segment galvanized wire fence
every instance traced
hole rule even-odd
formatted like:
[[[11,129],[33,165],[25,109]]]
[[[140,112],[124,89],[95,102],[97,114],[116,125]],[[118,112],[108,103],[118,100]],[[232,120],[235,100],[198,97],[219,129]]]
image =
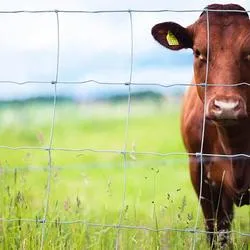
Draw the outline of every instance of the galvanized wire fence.
[[[170,231],[177,232],[193,233],[193,241],[192,248],[195,249],[197,243],[196,234],[208,234],[212,233],[198,228],[198,222],[200,218],[201,210],[200,205],[202,190],[202,179],[203,173],[201,168],[201,186],[194,227],[182,229],[167,227],[157,229],[145,226],[123,225],[124,211],[126,204],[127,182],[127,163],[129,155],[142,155],[163,157],[180,156],[194,156],[200,159],[201,167],[206,157],[234,158],[250,158],[250,155],[244,154],[227,155],[211,154],[203,153],[205,128],[205,112],[203,116],[202,131],[202,138],[200,151],[195,153],[175,152],[159,153],[161,152],[141,152],[128,150],[128,140],[131,109],[131,86],[156,86],[166,88],[181,86],[195,86],[199,85],[205,87],[205,93],[206,93],[207,86],[211,86],[208,82],[210,34],[209,29],[209,12],[216,12],[222,10],[211,10],[205,9],[207,20],[207,55],[206,78],[205,82],[200,84],[186,83],[175,84],[167,83],[145,83],[133,82],[134,47],[133,18],[133,13],[188,13],[195,12],[199,13],[205,10],[167,10],[108,10],[104,11],[100,10],[95,11],[75,10],[34,10],[0,11],[2,15],[35,14],[51,13],[55,15],[57,42],[57,50],[55,62],[55,76],[53,80],[49,81],[16,81],[0,80],[0,83],[10,83],[20,85],[33,83],[44,84],[50,84],[54,85],[52,115],[50,134],[48,146],[43,147],[25,146],[14,147],[6,145],[0,145],[0,149],[6,149],[15,151],[26,150],[45,151],[48,155],[47,179],[46,192],[44,203],[44,211],[42,219],[24,218],[0,218],[0,221],[13,222],[18,221],[40,223],[42,224],[41,242],[40,249],[44,249],[45,238],[47,233],[46,229],[46,225],[55,222],[47,220],[51,189],[53,162],[52,151],[75,152],[84,153],[82,152],[102,153],[122,155],[123,159],[123,164],[122,169],[124,178],[123,181],[123,193],[121,198],[120,213],[119,219],[117,224],[105,224],[93,223],[83,220],[60,221],[59,224],[82,224],[93,227],[104,227],[115,228],[117,231],[116,249],[119,249],[119,238],[120,230],[125,229],[138,229],[156,232]],[[82,81],[59,81],[60,49],[60,14],[64,13],[77,14],[91,14],[96,15],[100,14],[127,13],[130,26],[130,69],[129,76],[126,82],[104,82],[93,79]],[[103,150],[90,148],[61,148],[53,146],[57,101],[58,94],[57,87],[60,84],[94,84],[105,85],[125,85],[127,88],[127,107],[124,136],[124,144],[122,150],[111,150],[107,149]],[[250,86],[250,83],[245,83],[229,84],[213,84],[213,86],[239,86],[243,85]],[[242,236],[250,236],[250,233],[233,230],[230,233],[236,234]],[[234,10],[227,10],[227,12],[237,12],[242,13],[246,11]],[[204,107],[207,103],[205,94]]]

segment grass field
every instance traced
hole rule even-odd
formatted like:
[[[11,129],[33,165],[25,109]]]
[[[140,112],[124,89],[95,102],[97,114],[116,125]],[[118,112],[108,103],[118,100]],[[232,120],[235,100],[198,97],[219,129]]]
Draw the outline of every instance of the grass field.
[[[160,229],[188,229],[194,227],[197,213],[197,199],[190,183],[186,157],[143,155],[134,152],[157,152],[161,153],[184,152],[179,131],[179,102],[136,102],[132,101],[127,142],[127,150],[132,152],[127,157],[127,165],[124,169],[124,156],[118,153],[110,152],[75,151],[51,151],[52,163],[49,202],[46,224],[41,223],[46,205],[47,192],[49,152],[45,150],[31,149],[14,150],[0,147],[1,202],[0,209],[0,244],[0,249],[39,249],[41,245],[42,233],[45,228],[44,249],[113,249],[117,245],[121,249],[189,249],[195,236],[197,240],[196,249],[207,248],[206,235]],[[69,103],[57,105],[53,147],[72,149],[116,150],[120,151],[124,149],[127,108],[126,103],[77,104]],[[51,121],[53,113],[52,104],[40,105],[38,103],[6,106],[0,108],[0,145],[15,147],[29,146],[36,147],[45,147],[49,145]],[[233,227],[236,231],[250,232],[249,208],[237,209]],[[235,249],[248,248],[248,238],[233,234]],[[198,229],[204,230],[202,214],[199,219]],[[120,230],[113,225],[121,224]],[[123,186],[126,178],[126,190]]]

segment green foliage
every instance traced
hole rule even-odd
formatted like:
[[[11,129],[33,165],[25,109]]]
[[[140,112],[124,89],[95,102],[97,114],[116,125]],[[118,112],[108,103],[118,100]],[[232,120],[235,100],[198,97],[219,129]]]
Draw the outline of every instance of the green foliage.
[[[151,101],[160,102],[164,100],[164,96],[160,93],[153,91],[140,91],[138,92],[132,92],[131,94],[131,98],[133,98],[133,100],[140,101]],[[123,102],[128,100],[128,93],[124,94],[120,93],[122,94],[116,94],[110,95],[106,97],[101,97],[100,100],[111,102]]]
[[[163,156],[136,154],[140,152],[157,152],[161,153],[184,152],[179,131],[179,104],[175,102],[137,102],[132,99],[127,141],[124,135],[128,112],[126,103],[88,103],[83,104],[61,103],[57,106],[53,144],[54,148],[81,149],[91,149],[84,151],[66,151],[58,150],[52,151],[51,183],[44,245],[44,249],[114,249],[116,245],[121,249],[189,249],[192,245],[195,234],[168,229],[189,229],[194,227],[198,205],[195,195],[190,183],[186,157],[176,156]],[[0,148],[0,188],[1,192],[0,217],[4,219],[0,221],[0,249],[40,249],[44,211],[48,188],[47,183],[49,174],[48,169],[49,155],[47,150],[31,149],[14,150],[6,148]],[[44,104],[34,102],[33,105],[11,105],[0,110],[0,133],[1,145],[16,147],[26,146],[45,147],[49,145],[53,106],[52,102]],[[237,210],[234,228],[239,231],[249,231],[248,208]],[[237,250],[248,245],[247,239],[234,235],[234,245]],[[206,238],[205,234],[197,234],[197,249],[207,248]],[[201,213],[198,227],[203,231],[203,221]],[[125,156],[118,151],[124,151],[124,144],[130,153]],[[114,150],[118,152],[94,152],[90,150]],[[113,225],[121,224],[120,230]]]
[[[19,107],[22,106],[39,105],[50,104],[51,102],[54,98],[53,96],[40,96],[36,97],[32,97],[25,99],[7,100],[1,100],[0,103],[0,108],[12,107],[15,106]],[[57,96],[57,103],[63,104],[72,103],[73,101],[71,97],[63,96]]]

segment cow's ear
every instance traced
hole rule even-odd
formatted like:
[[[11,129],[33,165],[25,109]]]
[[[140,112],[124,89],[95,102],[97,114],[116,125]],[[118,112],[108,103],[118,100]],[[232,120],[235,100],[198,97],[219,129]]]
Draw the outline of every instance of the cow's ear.
[[[161,23],[157,24],[153,27],[151,32],[154,38],[162,45],[172,50],[179,50],[185,48],[192,48],[193,46],[193,41],[190,33],[187,29],[176,23],[170,22],[163,22],[165,23]]]

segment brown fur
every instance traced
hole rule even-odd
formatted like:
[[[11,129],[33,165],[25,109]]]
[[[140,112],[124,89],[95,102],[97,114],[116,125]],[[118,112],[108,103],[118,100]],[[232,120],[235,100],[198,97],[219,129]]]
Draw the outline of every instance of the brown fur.
[[[232,12],[208,12],[210,13],[214,13],[216,15],[233,15],[231,14],[237,15],[241,15],[249,17],[247,11],[246,13],[244,8],[236,4],[210,4],[212,5],[208,5],[205,9],[210,10],[231,10]],[[200,17],[205,14],[205,16],[207,12],[205,11],[203,11],[200,16]],[[233,12],[233,10],[237,11],[235,12]]]
[[[200,159],[194,157],[190,157],[190,170],[192,182],[198,196],[200,192],[201,167],[203,168],[202,184],[203,182],[201,203],[206,222],[207,230],[212,232],[215,231],[226,231],[230,230],[233,216],[233,203],[239,206],[250,203],[249,191],[250,181],[250,161],[246,158],[233,158],[211,157],[201,166]],[[208,84],[232,84],[245,82],[250,83],[250,63],[244,59],[244,53],[250,53],[250,23],[248,18],[244,14],[226,13],[228,15],[210,14],[210,52]],[[233,125],[228,125],[222,121],[221,123],[214,121],[205,121],[205,135],[203,153],[210,154],[250,154],[250,119],[248,118],[237,122]],[[193,153],[200,152],[202,131],[201,125],[203,121],[205,87],[190,87],[184,101],[182,117],[182,135],[187,151]],[[206,94],[208,102],[214,98],[232,96],[239,96],[243,98],[246,104],[248,116],[250,113],[250,87],[242,86],[235,87],[207,87],[207,92]],[[206,56],[207,45],[206,22],[203,14],[199,20],[189,28],[194,40],[194,49],[198,48]],[[195,58],[194,67],[194,83],[201,83],[205,82],[206,64]],[[223,245],[228,240],[225,236],[221,241]],[[214,237],[210,237],[211,245]],[[231,8],[236,9],[234,4]]]
[[[209,62],[208,83],[213,86],[206,87],[206,104],[204,99],[205,93],[205,88],[201,86],[190,87],[185,96],[181,120],[181,130],[183,139],[187,152],[196,153],[201,151],[203,114],[206,113],[204,143],[202,150],[204,154],[228,155],[241,154],[250,154],[250,86],[215,86],[215,84],[232,85],[245,82],[250,84],[250,47],[250,22],[246,13],[227,12],[229,13],[209,12],[210,39],[209,44],[209,58],[207,62],[207,19],[206,12],[203,12],[198,20],[187,28],[184,32],[172,23],[162,23],[153,27],[152,34],[163,46],[173,50],[185,48],[191,48],[194,52],[194,75],[193,82],[197,84],[204,83],[206,79],[206,66]],[[211,232],[218,231],[230,231],[233,217],[233,204],[240,206],[250,203],[249,189],[250,185],[250,159],[243,157],[221,157],[217,156],[205,157],[202,165],[200,157],[190,156],[189,163],[191,179],[197,195],[201,193],[200,185],[202,181],[201,204],[206,223],[207,230]],[[239,112],[236,117],[236,111],[230,110],[230,114],[218,119],[212,114],[216,109],[215,100],[232,100],[238,103]],[[172,48],[163,38],[169,29],[178,37],[182,35],[183,44],[176,48]],[[207,9],[238,10],[245,10],[239,5],[209,5]],[[222,245],[227,243],[228,234],[224,234],[219,238]],[[211,245],[215,242],[213,234],[208,234]],[[193,41],[185,44],[185,39]]]

